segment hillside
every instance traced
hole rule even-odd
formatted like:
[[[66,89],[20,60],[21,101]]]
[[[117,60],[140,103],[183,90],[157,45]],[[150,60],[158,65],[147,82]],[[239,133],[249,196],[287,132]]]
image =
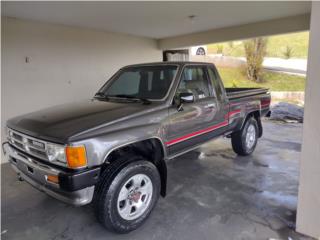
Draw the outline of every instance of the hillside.
[[[268,37],[267,57],[274,57],[285,58],[285,53],[287,48],[292,48],[291,58],[307,58],[308,45],[309,37],[309,32],[300,32],[296,33],[289,34],[279,35]],[[235,41],[231,42],[228,42],[215,44],[211,44],[207,45],[208,50],[208,54],[222,53],[227,56],[241,57],[244,56],[244,52],[243,45],[241,41]]]
[[[259,83],[254,82],[248,79],[245,73],[244,69],[221,67],[217,67],[220,74],[225,87],[257,87],[268,88],[272,91],[304,91],[305,87],[305,77],[292,75],[281,73],[268,72],[268,71],[264,72],[262,77],[263,81]]]

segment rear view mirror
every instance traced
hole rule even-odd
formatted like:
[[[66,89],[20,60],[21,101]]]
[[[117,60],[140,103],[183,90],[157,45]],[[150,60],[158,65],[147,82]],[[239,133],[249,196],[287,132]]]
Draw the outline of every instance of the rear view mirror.
[[[185,92],[181,93],[180,93],[179,97],[180,99],[180,103],[193,103],[194,101],[194,97],[193,93]]]

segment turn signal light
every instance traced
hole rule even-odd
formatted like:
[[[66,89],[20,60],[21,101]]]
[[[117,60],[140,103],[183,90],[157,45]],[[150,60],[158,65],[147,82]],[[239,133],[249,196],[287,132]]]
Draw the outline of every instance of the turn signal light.
[[[57,184],[59,184],[59,179],[57,175],[47,175],[46,178],[47,181],[50,182]]]
[[[68,167],[73,168],[79,168],[84,167],[87,165],[87,161],[85,147],[83,146],[67,146],[66,149],[66,157],[68,165]]]

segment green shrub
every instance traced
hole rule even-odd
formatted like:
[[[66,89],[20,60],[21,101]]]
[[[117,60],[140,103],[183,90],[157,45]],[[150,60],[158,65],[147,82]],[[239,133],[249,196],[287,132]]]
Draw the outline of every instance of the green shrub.
[[[228,45],[231,50],[234,46],[234,43],[235,42],[232,41],[228,42]]]
[[[223,44],[217,44],[217,53],[219,54],[223,54],[223,48],[224,48]]]
[[[237,88],[238,87],[235,80],[232,80],[232,88]]]
[[[288,45],[287,44],[285,51],[284,50],[283,54],[286,59],[290,59],[293,55],[294,51],[293,52],[293,48]]]

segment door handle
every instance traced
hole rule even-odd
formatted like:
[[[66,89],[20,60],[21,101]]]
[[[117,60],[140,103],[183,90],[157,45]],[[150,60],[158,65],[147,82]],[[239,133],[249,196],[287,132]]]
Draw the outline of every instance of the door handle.
[[[215,106],[215,104],[211,103],[212,104],[207,104],[205,107],[206,109],[210,108],[214,108]]]

